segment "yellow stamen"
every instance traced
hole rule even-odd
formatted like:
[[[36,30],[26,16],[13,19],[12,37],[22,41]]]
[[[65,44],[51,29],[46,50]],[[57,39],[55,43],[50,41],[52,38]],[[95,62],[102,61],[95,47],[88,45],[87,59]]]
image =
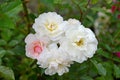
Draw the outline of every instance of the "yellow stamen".
[[[49,31],[53,31],[56,30],[57,26],[56,24],[50,24],[46,25],[46,27]]]
[[[77,42],[75,42],[77,46],[80,46],[84,45],[84,39],[81,39]]]

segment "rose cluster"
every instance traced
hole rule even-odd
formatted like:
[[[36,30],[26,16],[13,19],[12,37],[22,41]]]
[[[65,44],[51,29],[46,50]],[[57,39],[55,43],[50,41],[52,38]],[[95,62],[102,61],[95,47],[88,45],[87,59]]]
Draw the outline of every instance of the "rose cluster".
[[[74,19],[70,19],[66,21],[64,21],[62,17],[55,12],[47,12],[49,13],[44,13],[39,15],[39,17],[35,19],[35,23],[32,26],[36,33],[34,34],[30,33],[25,39],[26,47],[25,45],[26,51],[26,56],[37,60],[37,64],[40,65],[38,66],[45,69],[45,74],[50,75],[52,75],[58,73],[58,75],[61,75],[69,71],[68,67],[75,62],[82,63],[82,62],[87,60],[87,59],[92,57],[97,49],[97,46],[98,42],[94,34],[89,28],[85,28],[78,20]]]

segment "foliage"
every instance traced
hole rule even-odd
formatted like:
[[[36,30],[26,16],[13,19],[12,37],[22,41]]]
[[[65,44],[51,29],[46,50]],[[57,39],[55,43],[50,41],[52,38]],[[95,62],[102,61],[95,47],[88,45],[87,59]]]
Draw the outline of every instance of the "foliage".
[[[115,13],[109,12],[108,13],[106,9],[111,9],[112,5],[114,5],[118,2],[112,2],[112,0],[60,0],[10,0],[0,0],[0,80],[52,80],[115,80],[120,79],[120,58],[114,55],[115,53],[120,51],[120,24],[120,20],[117,16],[120,12],[120,11],[114,12]],[[93,58],[89,59],[86,61],[80,64],[76,63],[70,67],[70,71],[62,76],[58,76],[57,74],[53,76],[49,76],[44,74],[44,70],[38,67],[35,61],[26,57],[25,54],[25,46],[24,39],[29,32],[34,32],[32,28],[32,24],[34,23],[34,19],[41,13],[49,11],[54,11],[62,15],[66,20],[71,17],[74,18],[79,19],[84,26],[91,28],[95,33],[95,29],[94,25],[95,21],[98,17],[98,12],[101,12],[107,14],[110,18],[108,23],[106,23],[105,28],[103,25],[98,36],[97,34],[97,38],[99,42],[98,49],[96,53]],[[120,8],[119,4],[118,7]]]

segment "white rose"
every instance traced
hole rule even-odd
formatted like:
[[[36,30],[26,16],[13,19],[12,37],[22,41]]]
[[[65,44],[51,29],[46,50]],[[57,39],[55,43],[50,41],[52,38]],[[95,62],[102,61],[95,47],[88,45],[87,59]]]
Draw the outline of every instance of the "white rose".
[[[35,34],[29,34],[25,39],[26,47],[25,45],[26,52],[26,56],[32,58],[33,59],[37,59],[44,49],[48,43],[50,41],[45,37],[41,37],[40,39],[40,34],[38,37],[38,34],[33,35]]]
[[[50,75],[54,75],[52,74],[58,73],[58,75],[63,75],[61,74],[65,73],[69,71],[68,66],[69,68],[71,63],[72,65],[72,62],[69,57],[62,49],[63,48],[58,48],[58,46],[57,45],[53,43],[54,44],[49,45],[49,46],[39,57],[37,64],[39,64],[41,68],[46,68],[45,73],[45,74]]]
[[[65,37],[61,40],[60,45],[61,43],[61,47],[63,47],[66,52],[70,55],[71,59],[71,60],[81,63],[86,60],[88,59],[86,58],[91,58],[94,54],[97,49],[97,43],[98,45],[97,39],[96,39],[94,34],[90,29],[86,28],[85,29],[83,25],[81,25],[78,27],[75,26],[77,25],[72,25],[65,33]]]
[[[35,19],[35,22],[33,26],[33,30],[34,28],[37,33],[41,33],[43,35],[47,35],[50,39],[54,41],[58,40],[62,37],[62,33],[64,33],[64,27],[66,23],[66,21],[63,21],[63,18],[55,12],[47,12],[49,13],[44,13],[39,16],[39,17]]]

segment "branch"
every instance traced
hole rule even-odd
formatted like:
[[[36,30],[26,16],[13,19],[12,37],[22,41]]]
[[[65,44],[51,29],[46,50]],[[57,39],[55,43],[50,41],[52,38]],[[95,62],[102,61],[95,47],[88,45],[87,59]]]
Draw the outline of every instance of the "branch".
[[[82,21],[83,13],[80,6],[76,3],[74,1],[74,0],[71,1],[75,4],[76,4],[77,7],[79,8],[81,16],[80,17],[80,21]]]
[[[88,0],[88,2],[86,6],[87,9],[89,5],[91,0]]]
[[[22,2],[23,7],[26,19],[27,23],[27,29],[29,33],[30,31],[30,26],[29,28],[30,24],[30,21],[27,8],[26,3],[29,2],[25,0],[21,0]]]

